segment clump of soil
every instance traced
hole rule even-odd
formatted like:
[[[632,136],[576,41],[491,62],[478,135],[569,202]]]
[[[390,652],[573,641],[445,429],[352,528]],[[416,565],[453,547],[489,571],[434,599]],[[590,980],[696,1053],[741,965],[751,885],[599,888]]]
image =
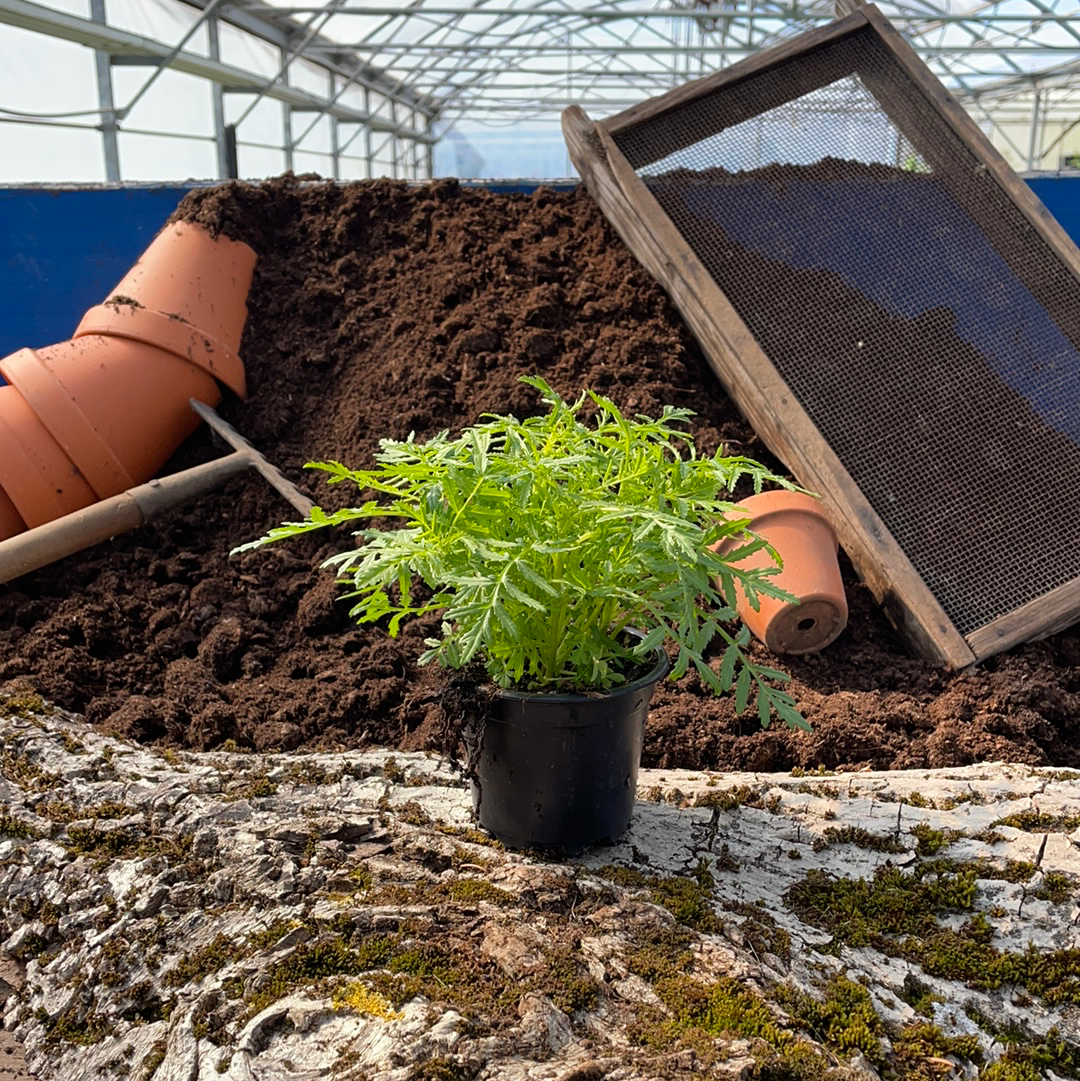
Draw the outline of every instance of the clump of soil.
[[[301,469],[309,458],[367,464],[380,437],[426,436],[467,425],[484,411],[535,413],[537,396],[516,381],[519,373],[538,372],[566,397],[594,387],[630,410],[655,414],[667,403],[695,409],[698,446],[772,460],[726,397],[664,293],[634,261],[584,192],[500,195],[443,182],[413,189],[399,183],[305,184],[288,177],[256,186],[236,184],[190,193],[176,214],[252,244],[259,256],[242,351],[248,370],[250,400],[224,402],[222,413],[318,502],[331,506],[348,495]],[[412,748],[435,745],[442,720],[438,674],[413,662],[436,621],[413,623],[394,641],[380,628],[351,626],[331,575],[316,566],[349,539],[326,535],[229,559],[228,551],[295,513],[253,473],[135,532],[0,588],[0,679],[29,682],[48,698],[121,735],[203,749],[231,741],[260,750],[378,745]],[[852,619],[845,633],[825,654],[784,660],[812,734],[760,728],[755,716],[736,717],[730,702],[707,695],[694,676],[658,689],[646,734],[645,765],[694,768],[891,767],[942,766],[991,759],[1080,766],[1080,635],[1076,630],[1021,648],[966,675],[941,675],[907,654],[867,593],[845,566]],[[204,429],[174,458],[169,471],[218,454]]]

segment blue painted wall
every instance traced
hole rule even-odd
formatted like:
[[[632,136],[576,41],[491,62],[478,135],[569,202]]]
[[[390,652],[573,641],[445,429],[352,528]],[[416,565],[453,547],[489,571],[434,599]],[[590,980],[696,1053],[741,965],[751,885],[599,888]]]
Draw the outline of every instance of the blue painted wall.
[[[1080,176],[1045,176],[1028,178],[1027,182],[1046,207],[1056,218],[1073,240],[1080,246]]]
[[[27,187],[0,190],[0,357],[24,346],[42,346],[70,337],[84,311],[106,299],[192,185],[177,184],[99,188]],[[1028,182],[1076,242],[1080,245],[1080,177],[1037,177]],[[524,181],[483,184],[494,191],[529,192],[539,183]],[[573,183],[559,182],[550,185],[566,191]]]
[[[0,357],[24,346],[41,346],[69,338],[86,309],[102,302],[145,249],[188,189],[156,186],[118,189],[0,188]]]

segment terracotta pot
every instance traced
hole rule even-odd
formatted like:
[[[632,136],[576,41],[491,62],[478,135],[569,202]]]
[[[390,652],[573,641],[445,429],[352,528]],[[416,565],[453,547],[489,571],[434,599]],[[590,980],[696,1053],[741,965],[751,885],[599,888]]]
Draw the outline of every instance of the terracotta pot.
[[[847,625],[848,609],[837,557],[838,545],[836,534],[822,510],[819,501],[805,494],[780,490],[744,499],[728,518],[750,517],[749,529],[767,540],[783,560],[783,569],[769,580],[798,599],[799,605],[759,595],[759,609],[755,611],[738,585],[737,611],[753,634],[772,652],[798,654],[819,651],[835,640]],[[775,566],[770,554],[763,549],[735,565],[745,569]],[[734,538],[715,545],[720,552],[738,547],[742,542]]]
[[[80,509],[149,480],[199,424],[188,399],[216,406],[221,400],[219,381],[243,397],[246,393],[244,370],[237,351],[247,313],[246,302],[256,256],[247,244],[213,236],[201,226],[180,223],[164,228],[106,303],[89,310],[70,340],[40,349],[23,349],[0,361],[0,375],[10,384],[0,390],[0,540]]]
[[[24,349],[0,361],[0,375],[19,390],[44,427],[78,469],[99,500],[148,480],[168,459],[184,439],[198,427],[199,420],[188,404],[191,397],[215,407],[222,396],[216,381],[202,369],[164,350],[128,339],[97,335],[77,338],[38,350]]]
[[[6,539],[30,528],[81,509],[97,501],[96,495],[72,461],[43,424],[17,387],[0,385],[0,527],[0,539]]]
[[[119,282],[106,302],[87,311],[73,337],[106,334],[140,341],[173,353],[198,366],[242,397],[246,397],[246,381],[242,362],[237,353],[247,313],[246,302],[257,254],[246,244],[223,237],[214,237],[204,227],[190,223],[174,223],[161,231],[128,274]]]
[[[27,529],[26,523],[4,491],[0,488],[0,538],[7,539],[23,532]]]

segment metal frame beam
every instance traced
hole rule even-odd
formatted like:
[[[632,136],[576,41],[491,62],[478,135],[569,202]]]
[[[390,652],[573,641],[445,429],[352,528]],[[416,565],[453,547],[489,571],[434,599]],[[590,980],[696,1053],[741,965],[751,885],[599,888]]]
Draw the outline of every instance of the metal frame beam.
[[[280,49],[288,49],[295,45],[296,38],[302,27],[276,7],[258,0],[246,0],[242,6],[231,2],[221,14],[221,20]],[[396,97],[426,112],[432,108],[432,103],[425,101],[400,80],[392,78],[375,68],[362,63],[354,56],[344,54],[328,67],[336,74],[345,76],[358,85],[366,86],[390,97]],[[215,0],[177,0],[185,5],[200,10],[207,8]],[[327,4],[312,9],[312,14],[321,14],[327,10]],[[314,39],[318,43],[334,44],[317,34]]]
[[[462,44],[422,43],[385,41],[381,42],[354,42],[345,47],[373,55],[432,53],[445,56],[507,54],[519,53],[530,57],[550,53],[565,55],[568,50],[566,44],[533,44],[508,41],[489,44]],[[705,45],[700,46],[658,42],[654,44],[620,47],[620,55],[672,55],[713,57],[719,51],[715,46]],[[994,49],[996,56],[1004,51],[1010,54],[1077,54],[1077,45],[1073,42],[1057,44],[1038,44],[1011,46],[1006,50]],[[611,55],[611,46],[580,43],[572,46],[573,54],[582,56]],[[919,51],[924,56],[954,56],[958,50],[954,45],[922,46]],[[726,56],[739,58],[760,52],[758,48],[745,44],[723,49]],[[320,46],[310,50],[317,56],[324,47]]]
[[[372,115],[297,87],[290,87],[279,81],[265,88],[265,81],[246,70],[210,57],[184,51],[177,52],[159,41],[86,18],[44,7],[29,0],[0,0],[0,24],[6,24],[81,44],[112,56],[141,57],[149,61],[168,61],[168,66],[174,70],[206,79],[229,90],[257,93],[265,89],[265,95],[291,106],[325,111],[341,120],[371,125],[376,129],[424,142],[436,141],[429,131],[410,128],[400,128]]]
[[[100,127],[102,139],[106,178],[110,182],[117,182],[121,179],[118,136],[119,125],[114,100],[110,57],[108,53],[100,50],[95,50],[95,70],[101,119]],[[94,22],[104,25],[106,21],[106,16],[104,0],[90,0],[90,16]]]
[[[223,178],[231,176],[235,165],[235,128],[233,132],[231,148],[225,118],[224,90],[219,83],[212,83],[212,101],[215,147],[216,151],[218,175]],[[219,21],[217,16],[213,15],[207,19],[208,45],[209,54],[213,60],[220,60],[220,44]]]
[[[335,14],[377,17],[465,17],[470,16],[523,18],[528,17],[563,18],[572,17],[595,21],[680,20],[712,26],[727,21],[746,21],[748,11],[736,8],[658,9],[638,10],[614,7],[573,9],[555,6],[534,8],[483,6],[472,4],[446,5],[438,4],[411,8],[374,5],[342,5]],[[808,23],[825,23],[833,20],[832,12],[815,12],[797,4],[758,8],[754,14],[761,20],[795,20]],[[928,11],[923,16],[905,15],[890,20],[900,29],[909,31],[973,22],[972,14],[940,14]],[[994,22],[1024,24],[1077,22],[1077,14],[1003,14],[992,17]],[[275,7],[277,13],[291,16],[325,10],[320,6]]]

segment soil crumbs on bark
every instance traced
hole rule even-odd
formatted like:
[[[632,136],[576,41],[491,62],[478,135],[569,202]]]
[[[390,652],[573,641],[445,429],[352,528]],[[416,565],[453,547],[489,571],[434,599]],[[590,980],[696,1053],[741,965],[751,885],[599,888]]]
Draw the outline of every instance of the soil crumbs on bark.
[[[705,454],[720,446],[776,465],[721,389],[667,296],[635,262],[585,192],[499,195],[445,181],[418,188],[382,181],[342,186],[285,178],[255,186],[236,183],[190,193],[175,215],[252,244],[259,256],[241,353],[248,369],[249,401],[225,401],[220,410],[257,448],[324,506],[339,505],[346,493],[301,470],[307,460],[337,459],[357,468],[369,464],[378,439],[459,429],[487,411],[535,414],[538,397],[516,377],[538,372],[566,397],[591,386],[632,412],[655,414],[667,403],[696,409],[695,436]],[[229,550],[296,514],[252,471],[204,498],[112,541],[0,588],[0,680],[26,682],[47,698],[122,736],[208,750],[227,742],[259,749],[433,746],[440,724],[438,673],[414,664],[437,620],[414,622],[394,641],[380,628],[351,626],[331,574],[316,567],[349,539],[324,535],[230,559]],[[736,717],[730,701],[707,694],[695,676],[659,687],[647,726],[644,766],[741,769],[941,767],[988,760],[1080,766],[1080,632],[1075,629],[1020,648],[965,674],[942,674],[907,653],[867,592],[845,564],[851,618],[845,633],[823,654],[771,661],[792,673],[791,690],[814,731],[762,730],[754,713]],[[167,465],[167,473],[222,453],[203,428]]]

